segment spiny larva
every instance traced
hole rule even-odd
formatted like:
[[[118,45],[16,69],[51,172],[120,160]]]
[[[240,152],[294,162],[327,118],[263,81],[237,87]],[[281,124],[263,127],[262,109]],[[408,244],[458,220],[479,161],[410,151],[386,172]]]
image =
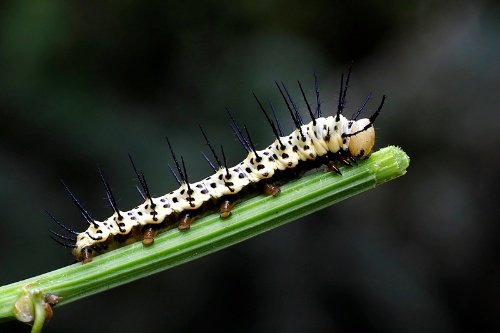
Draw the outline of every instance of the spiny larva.
[[[309,122],[305,123],[295,103],[284,84],[275,82],[295,127],[292,133],[285,135],[278,120],[273,103],[269,102],[272,118],[257,97],[253,95],[260,110],[269,124],[275,136],[274,142],[262,150],[257,150],[246,126],[239,126],[232,114],[228,111],[233,131],[241,144],[247,152],[247,157],[235,166],[228,167],[223,147],[219,155],[201,127],[201,132],[215,161],[215,165],[204,153],[203,156],[214,170],[214,174],[198,182],[190,183],[183,158],[178,159],[167,137],[167,142],[172,155],[176,171],[171,169],[179,184],[179,188],[160,197],[153,197],[150,193],[144,174],[137,169],[132,159],[129,155],[134,172],[142,188],[141,195],[145,201],[140,205],[128,211],[123,211],[118,208],[108,183],[99,168],[99,173],[104,184],[108,200],[114,211],[113,215],[102,221],[94,220],[63,182],[64,186],[89,225],[86,231],[77,232],[57,220],[51,213],[47,212],[54,221],[70,235],[65,235],[51,231],[54,240],[66,247],[70,247],[76,260],[85,263],[89,262],[97,255],[139,240],[146,246],[152,245],[158,232],[177,226],[179,230],[188,230],[196,217],[218,209],[221,218],[228,218],[236,202],[252,194],[259,193],[276,196],[280,193],[280,185],[300,177],[306,171],[326,165],[328,169],[340,174],[339,165],[356,165],[356,159],[364,159],[370,157],[375,141],[374,123],[381,111],[386,98],[384,94],[376,111],[367,118],[357,119],[370,98],[370,94],[350,120],[343,115],[351,70],[351,66],[345,80],[342,74],[337,109],[332,116],[323,116],[317,76],[314,72],[316,104],[313,110],[307,99],[301,84],[298,84],[310,118]]]

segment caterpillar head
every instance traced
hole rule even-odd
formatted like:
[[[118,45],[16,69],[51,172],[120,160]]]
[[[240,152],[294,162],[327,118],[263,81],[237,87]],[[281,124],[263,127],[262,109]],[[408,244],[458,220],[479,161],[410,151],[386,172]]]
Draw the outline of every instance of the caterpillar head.
[[[373,147],[375,143],[375,131],[369,119],[365,118],[357,121],[352,124],[350,138],[348,146],[349,151],[352,156],[357,158],[364,159],[370,156]]]

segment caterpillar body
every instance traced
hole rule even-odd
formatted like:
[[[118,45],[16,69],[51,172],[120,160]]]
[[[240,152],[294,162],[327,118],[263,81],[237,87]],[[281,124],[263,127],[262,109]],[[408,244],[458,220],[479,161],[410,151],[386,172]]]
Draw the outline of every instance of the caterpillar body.
[[[134,171],[142,187],[139,191],[144,199],[144,203],[128,211],[118,209],[109,185],[99,169],[110,204],[114,211],[113,215],[103,221],[94,220],[63,182],[63,184],[89,225],[86,231],[78,232],[66,226],[47,211],[51,218],[72,237],[51,231],[54,240],[66,247],[70,247],[76,260],[87,264],[97,255],[139,240],[145,245],[152,245],[157,233],[177,226],[179,230],[188,230],[195,218],[218,208],[221,218],[227,218],[236,202],[251,193],[263,193],[276,196],[280,191],[280,185],[299,177],[306,171],[325,165],[332,171],[341,174],[338,166],[356,164],[356,159],[364,159],[370,156],[375,140],[375,132],[373,124],[382,110],[386,96],[384,95],[376,111],[369,118],[357,119],[370,98],[370,94],[351,119],[347,119],[342,113],[345,107],[347,90],[351,73],[351,66],[344,82],[344,74],[341,78],[340,91],[336,114],[329,116],[322,115],[317,76],[314,72],[316,100],[317,105],[313,113],[300,82],[298,83],[311,120],[305,124],[296,105],[284,84],[276,84],[283,98],[295,126],[294,131],[288,135],[284,135],[273,105],[269,103],[274,117],[271,119],[261,102],[254,96],[275,136],[274,142],[261,151],[256,149],[246,127],[241,128],[229,112],[234,133],[249,155],[243,161],[232,167],[228,167],[222,146],[222,161],[201,127],[201,131],[210,150],[217,163],[216,168],[207,156],[202,154],[214,170],[214,174],[198,182],[189,183],[183,158],[179,162],[169,141],[167,140],[178,174],[171,169],[181,187],[160,197],[151,197],[144,175],[138,170],[130,157]]]

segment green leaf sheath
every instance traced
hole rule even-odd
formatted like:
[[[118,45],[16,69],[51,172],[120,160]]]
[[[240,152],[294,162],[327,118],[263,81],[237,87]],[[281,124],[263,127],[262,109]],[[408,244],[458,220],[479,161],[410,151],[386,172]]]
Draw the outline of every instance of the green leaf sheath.
[[[28,289],[36,288],[45,293],[51,293],[60,297],[59,306],[138,279],[217,251],[350,197],[375,187],[380,184],[405,174],[409,163],[409,158],[404,151],[397,147],[390,146],[373,153],[367,160],[361,161],[357,166],[341,168],[342,176],[320,170],[283,186],[281,194],[276,197],[260,195],[237,204],[231,217],[222,220],[217,214],[212,214],[195,221],[190,230],[185,232],[180,232],[176,229],[159,234],[153,245],[146,247],[140,242],[97,256],[88,264],[75,263],[69,266],[15,283],[0,287],[0,318],[13,317],[13,307],[16,300],[25,294],[21,287],[28,285]]]

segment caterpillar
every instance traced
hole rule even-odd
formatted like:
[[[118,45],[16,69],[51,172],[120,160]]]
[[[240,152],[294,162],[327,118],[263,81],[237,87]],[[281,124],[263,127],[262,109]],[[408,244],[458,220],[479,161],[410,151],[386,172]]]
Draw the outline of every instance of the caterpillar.
[[[352,70],[351,64],[344,82],[344,75],[341,76],[340,89],[336,114],[329,116],[322,115],[318,78],[315,70],[314,75],[316,106],[314,112],[299,81],[297,81],[311,121],[305,124],[297,106],[283,82],[275,82],[295,127],[291,134],[285,136],[273,104],[268,101],[274,118],[271,118],[259,99],[253,94],[258,106],[272,130],[275,137],[274,142],[262,150],[257,150],[246,126],[239,126],[232,114],[226,109],[231,121],[231,126],[236,137],[248,154],[243,161],[232,167],[228,167],[223,147],[219,156],[200,125],[200,130],[217,166],[202,152],[205,159],[214,171],[214,174],[194,183],[190,183],[183,158],[178,159],[168,138],[167,142],[176,168],[168,166],[179,184],[179,188],[159,197],[152,197],[143,173],[137,169],[130,154],[129,158],[136,177],[142,188],[139,192],[145,202],[129,211],[123,211],[118,208],[110,187],[101,170],[98,168],[113,214],[103,221],[94,220],[63,181],[63,185],[89,226],[85,232],[78,232],[66,226],[47,210],[48,215],[70,235],[64,235],[51,230],[51,237],[61,245],[71,248],[74,258],[84,264],[90,262],[95,256],[133,242],[140,241],[146,246],[151,246],[157,233],[175,227],[182,231],[188,230],[196,217],[218,210],[221,218],[227,218],[231,215],[234,204],[249,195],[262,193],[275,196],[279,194],[281,185],[299,177],[309,170],[325,165],[331,171],[341,175],[339,165],[354,166],[357,160],[369,158],[375,142],[375,130],[373,125],[381,111],[387,96],[383,95],[381,102],[375,112],[367,118],[357,119],[370,99],[371,93],[349,120],[343,114],[346,104],[346,97]]]

